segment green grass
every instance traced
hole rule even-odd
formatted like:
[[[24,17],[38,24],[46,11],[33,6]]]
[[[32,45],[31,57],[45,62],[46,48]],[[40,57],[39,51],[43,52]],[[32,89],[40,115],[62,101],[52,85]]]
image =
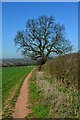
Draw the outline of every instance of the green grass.
[[[36,104],[32,106],[32,116],[36,118],[46,118],[44,117],[48,118],[49,110],[49,106],[47,109],[44,104]]]
[[[17,92],[16,90],[14,96],[12,98],[9,102],[10,107],[13,108],[13,106],[14,106],[18,96],[20,92],[20,89],[24,80],[26,77],[30,72],[33,68],[33,66],[26,66],[28,67],[24,66],[22,67],[10,67],[2,68],[2,96],[3,104],[2,102],[3,106],[3,110],[4,108],[4,106],[5,100],[9,100],[8,99],[12,92],[13,93],[15,91],[13,91],[16,85],[19,84],[18,87]],[[5,114],[8,116],[8,114],[10,114],[9,110],[10,109],[6,108],[4,114]],[[6,115],[2,115],[4,116]]]
[[[49,116],[49,109],[50,109],[48,105],[45,104],[45,102],[43,102],[43,96],[40,94],[41,92],[40,88],[37,86],[36,81],[36,72],[34,71],[30,79],[30,83],[29,88],[30,92],[29,90],[30,95],[29,100],[32,106],[31,105],[32,113],[27,116],[27,118],[48,118]]]
[[[29,87],[30,89],[30,97],[31,99],[29,100],[35,100],[36,101],[40,99],[40,95],[39,97],[38,93],[36,89],[36,85],[35,82],[32,82]]]

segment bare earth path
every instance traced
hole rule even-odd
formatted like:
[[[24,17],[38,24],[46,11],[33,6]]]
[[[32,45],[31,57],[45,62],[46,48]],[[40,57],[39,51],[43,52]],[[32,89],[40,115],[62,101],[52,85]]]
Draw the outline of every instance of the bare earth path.
[[[29,93],[28,84],[28,80],[32,73],[32,70],[28,75],[24,81],[24,82],[21,88],[20,93],[14,108],[13,107],[13,111],[14,111],[12,115],[14,119],[15,118],[25,118],[25,116],[27,116],[30,112],[31,114],[31,109],[30,109],[26,107],[30,104],[28,104]]]

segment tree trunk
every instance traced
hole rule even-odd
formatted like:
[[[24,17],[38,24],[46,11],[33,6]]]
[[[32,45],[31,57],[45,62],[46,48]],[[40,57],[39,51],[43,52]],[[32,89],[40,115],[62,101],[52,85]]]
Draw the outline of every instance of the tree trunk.
[[[42,65],[46,63],[46,60],[44,59],[42,59],[39,66],[38,67],[39,72],[40,71],[42,67]]]

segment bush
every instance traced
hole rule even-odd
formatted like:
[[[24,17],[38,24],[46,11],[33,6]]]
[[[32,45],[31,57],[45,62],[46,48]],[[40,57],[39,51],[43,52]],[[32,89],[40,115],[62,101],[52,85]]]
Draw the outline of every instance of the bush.
[[[78,87],[78,79],[79,75],[80,71],[79,73],[80,69],[79,71],[80,65],[80,53],[74,53],[66,55],[62,56],[59,56],[50,61],[49,61],[44,65],[43,65],[42,69],[48,74],[49,74],[53,77],[58,79],[59,80],[60,80],[68,86],[70,84],[74,85],[77,89]]]

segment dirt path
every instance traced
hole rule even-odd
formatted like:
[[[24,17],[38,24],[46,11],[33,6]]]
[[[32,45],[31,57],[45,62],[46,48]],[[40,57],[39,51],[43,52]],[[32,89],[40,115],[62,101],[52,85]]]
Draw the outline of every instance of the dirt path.
[[[15,118],[25,118],[25,116],[27,116],[30,112],[31,114],[31,109],[28,108],[29,102],[28,104],[29,93],[28,84],[28,80],[32,73],[32,70],[28,75],[24,81],[24,82],[21,88],[20,93],[14,108],[13,107],[13,111],[14,111],[12,115],[14,119]]]

